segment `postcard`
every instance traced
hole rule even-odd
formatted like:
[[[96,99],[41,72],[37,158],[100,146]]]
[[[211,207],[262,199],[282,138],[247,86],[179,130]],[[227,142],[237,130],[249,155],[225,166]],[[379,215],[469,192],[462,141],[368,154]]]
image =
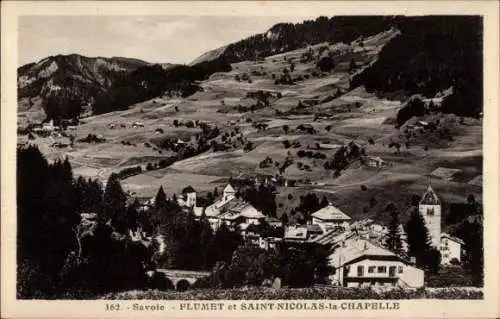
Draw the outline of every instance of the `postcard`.
[[[318,2],[284,1],[175,1],[171,2],[109,1],[14,1],[2,3],[2,242],[2,318],[129,318],[336,317],[400,317],[499,318],[499,176],[498,172],[499,4],[493,1],[322,1]]]

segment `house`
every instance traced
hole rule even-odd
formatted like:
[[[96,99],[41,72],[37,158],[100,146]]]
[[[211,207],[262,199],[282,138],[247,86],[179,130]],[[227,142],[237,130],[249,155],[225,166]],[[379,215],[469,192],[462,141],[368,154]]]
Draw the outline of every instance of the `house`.
[[[305,242],[307,239],[307,227],[305,226],[300,226],[292,225],[285,228],[284,236],[283,240],[287,242]]]
[[[144,127],[144,124],[141,122],[134,122],[132,125],[133,128]]]
[[[340,227],[345,229],[349,227],[349,222],[351,218],[339,209],[335,207],[330,203],[325,207],[320,209],[312,214],[312,223],[319,225],[325,233],[331,229]]]
[[[266,216],[265,221],[271,226],[276,228],[277,227],[281,227],[282,225],[282,221],[280,219],[273,217]]]
[[[339,243],[333,248],[333,252],[329,257],[329,264],[333,269],[333,273],[330,278],[333,284],[345,287],[383,286],[388,287],[419,288],[424,286],[424,271],[413,266],[413,264],[390,251],[372,243],[370,241],[353,236]]]
[[[265,250],[276,249],[278,244],[282,241],[282,238],[272,237],[265,238],[259,237],[259,247]]]
[[[223,223],[232,226],[236,226],[240,224],[259,224],[261,218],[265,218],[265,215],[253,206],[242,199],[235,196],[236,192],[232,186],[229,183],[224,189],[222,197],[211,205],[205,208],[205,212],[214,229],[216,229]]]
[[[441,255],[441,264],[446,265],[451,264],[453,259],[454,262],[461,263],[462,249],[465,244],[460,238],[454,237],[448,234],[443,232],[441,235],[440,249]]]
[[[435,247],[439,249],[441,240],[441,203],[438,197],[430,185],[429,185],[423,195],[418,207],[420,213],[423,217],[427,226],[431,240],[431,244]]]
[[[382,159],[379,157],[370,156],[366,156],[364,157],[363,158],[363,162],[366,166],[371,167],[378,168],[383,166],[386,162]]]
[[[197,195],[195,190],[190,186],[189,186],[185,188],[184,187],[182,196],[178,196],[177,199],[179,206],[192,207],[196,207],[197,202],[196,201],[196,197]]]
[[[306,226],[307,230],[307,237],[310,239],[312,239],[324,233],[323,229],[317,224],[310,224]]]

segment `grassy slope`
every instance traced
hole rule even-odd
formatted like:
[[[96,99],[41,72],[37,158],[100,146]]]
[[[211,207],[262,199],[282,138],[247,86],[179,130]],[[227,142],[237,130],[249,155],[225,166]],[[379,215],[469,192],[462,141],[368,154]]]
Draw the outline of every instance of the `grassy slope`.
[[[402,131],[395,129],[393,124],[383,124],[396,115],[401,102],[379,99],[360,87],[332,100],[308,107],[313,112],[329,113],[333,118],[314,121],[312,115],[298,115],[276,116],[274,110],[286,111],[295,108],[300,100],[316,99],[320,101],[330,96],[339,88],[345,88],[350,79],[345,67],[354,56],[358,65],[365,66],[373,62],[382,46],[391,37],[387,35],[366,39],[363,50],[359,45],[331,45],[331,50],[354,50],[342,53],[336,60],[338,64],[333,71],[313,78],[314,62],[302,63],[297,62],[306,49],[268,57],[262,61],[247,61],[234,64],[231,72],[213,74],[210,79],[202,83],[203,90],[185,99],[163,97],[136,104],[127,111],[110,113],[85,119],[85,124],[78,126],[77,139],[92,133],[101,134],[109,140],[98,146],[78,143],[68,154],[77,174],[105,179],[112,171],[116,171],[127,165],[144,165],[152,159],[160,159],[171,154],[145,147],[143,143],[165,135],[189,137],[200,129],[175,128],[172,123],[173,119],[213,122],[224,132],[238,126],[246,138],[254,143],[255,149],[247,153],[239,149],[221,153],[211,151],[176,163],[169,168],[132,177],[123,181],[124,188],[143,196],[153,196],[160,184],[170,193],[178,192],[188,184],[201,191],[207,191],[221,185],[218,181],[241,172],[275,174],[276,168],[260,169],[258,165],[267,155],[282,163],[289,150],[295,160],[311,166],[311,171],[299,170],[295,163],[285,171],[287,178],[309,178],[317,184],[279,190],[277,201],[279,215],[295,206],[300,195],[313,190],[320,196],[325,195],[348,214],[356,218],[369,216],[386,221],[382,210],[389,201],[395,201],[403,212],[409,196],[422,193],[428,182],[427,175],[439,166],[461,169],[460,178],[465,182],[482,172],[482,148],[481,123],[470,121],[465,125],[457,125],[454,142],[436,140],[434,145],[429,136],[416,138],[409,149],[402,148],[401,154],[396,154],[394,149],[388,147],[389,141],[401,139]],[[319,143],[342,144],[352,140],[363,145],[369,155],[380,156],[392,165],[379,169],[353,167],[343,172],[341,177],[333,180],[332,171],[323,170],[323,160],[298,159],[296,151]],[[445,202],[464,200],[472,192],[480,199],[483,190],[479,187],[459,182],[448,182],[432,179],[432,185]],[[252,112],[238,113],[230,108],[238,104],[253,103],[244,97],[248,91],[267,90],[281,93],[283,97],[273,101],[270,107]],[[293,76],[310,76],[306,80],[293,85],[275,85],[271,74],[279,75],[288,64],[284,57],[297,60]],[[251,118],[255,121],[266,120],[269,127],[263,132],[257,132],[245,118]],[[318,133],[312,135],[294,130],[299,124],[312,124]],[[49,141],[42,141],[43,151],[51,157],[60,156],[64,153],[45,146]],[[301,142],[301,148],[284,149],[282,139]],[[252,83],[235,81],[234,76],[249,73]],[[134,121],[144,122],[145,128],[130,128]],[[127,128],[108,128],[110,123],[127,124]],[[166,132],[162,136],[154,133],[159,126]],[[122,140],[134,142],[136,146],[121,145]],[[286,123],[291,131],[285,135],[282,128]],[[251,75],[252,71],[266,72],[266,75]],[[329,156],[336,150],[320,150]],[[375,145],[368,144],[369,138],[374,139]],[[368,186],[366,191],[361,191],[360,185]],[[317,51],[324,44],[311,47]],[[325,131],[327,126],[333,127],[330,131]],[[353,106],[358,101],[361,107]],[[287,200],[291,192],[293,199]],[[424,146],[430,149],[424,152]]]

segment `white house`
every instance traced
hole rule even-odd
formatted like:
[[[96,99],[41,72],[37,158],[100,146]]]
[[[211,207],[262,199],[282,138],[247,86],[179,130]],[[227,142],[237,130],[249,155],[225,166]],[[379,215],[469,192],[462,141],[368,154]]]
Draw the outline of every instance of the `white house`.
[[[373,244],[366,240],[353,236],[342,241],[334,248],[333,252],[329,257],[329,263],[334,269],[333,273],[330,277],[334,285],[349,287],[380,286],[392,287],[415,288],[423,287],[424,283],[424,271],[413,266],[410,262],[403,259],[399,256],[388,250]]]
[[[312,223],[319,225],[322,229],[324,233],[334,228],[341,227],[345,229],[349,228],[349,222],[351,218],[339,209],[335,207],[330,203],[327,206],[317,211],[312,214]]]
[[[443,232],[441,235],[440,249],[441,255],[441,264],[446,265],[450,264],[451,260],[455,259],[459,264],[461,261],[462,249],[464,242],[460,238],[454,237],[448,234]]]

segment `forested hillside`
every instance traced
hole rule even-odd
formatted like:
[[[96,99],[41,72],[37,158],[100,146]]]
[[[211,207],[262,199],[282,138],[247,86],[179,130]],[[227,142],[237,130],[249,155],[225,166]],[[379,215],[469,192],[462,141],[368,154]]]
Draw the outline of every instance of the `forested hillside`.
[[[230,64],[223,58],[219,58],[214,60],[200,63],[193,66],[179,65],[166,69],[159,65],[155,65],[142,67],[133,72],[129,75],[120,78],[105,92],[99,97],[93,107],[93,113],[97,114],[126,109],[127,106],[165,94],[172,96],[180,96],[184,97],[192,94],[200,89],[195,82],[206,79],[212,74],[216,72],[227,72],[231,70]]]
[[[18,99],[24,108],[28,109],[35,106],[37,100],[41,102],[41,106],[48,118],[58,119],[75,117],[81,112],[84,105],[93,104],[96,98],[108,89],[114,81],[143,66],[148,65],[148,63],[140,60],[115,57],[111,58],[94,58],[73,54],[71,55],[59,55],[46,58],[39,62],[25,65],[18,69]]]
[[[389,93],[401,91],[408,96],[417,93],[430,97],[441,91],[453,86],[454,94],[444,100],[442,107],[443,112],[466,116],[477,117],[482,111],[482,79],[483,75],[482,60],[482,21],[480,17],[451,16],[438,18],[432,17],[412,17],[401,19],[396,22],[396,27],[401,31],[401,35],[395,38],[383,48],[377,61],[369,68],[354,77],[351,82],[351,89],[363,84],[370,91],[374,91],[378,93]]]

